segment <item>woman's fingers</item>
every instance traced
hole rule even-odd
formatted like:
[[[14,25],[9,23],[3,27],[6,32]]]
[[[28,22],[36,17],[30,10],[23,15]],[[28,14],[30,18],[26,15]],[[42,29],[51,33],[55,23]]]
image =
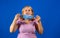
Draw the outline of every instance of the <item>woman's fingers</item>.
[[[40,16],[37,15],[36,18],[37,22],[38,21],[41,19]]]
[[[20,14],[16,14],[15,17],[20,17]]]
[[[20,14],[16,14],[15,17],[15,19],[18,19],[20,16]]]

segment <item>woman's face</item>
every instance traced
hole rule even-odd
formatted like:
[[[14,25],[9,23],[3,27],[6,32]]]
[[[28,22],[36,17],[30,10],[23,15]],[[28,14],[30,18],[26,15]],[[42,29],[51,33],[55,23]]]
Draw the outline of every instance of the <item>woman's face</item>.
[[[32,11],[30,7],[25,7],[23,11],[23,16],[25,14],[32,15],[33,12]]]

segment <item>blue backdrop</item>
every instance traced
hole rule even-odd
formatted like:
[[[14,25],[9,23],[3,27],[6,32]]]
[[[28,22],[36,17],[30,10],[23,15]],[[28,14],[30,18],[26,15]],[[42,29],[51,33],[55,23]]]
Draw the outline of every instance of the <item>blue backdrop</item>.
[[[44,33],[41,35],[36,32],[37,37],[40,38],[60,38],[60,1],[58,0],[0,0],[0,38],[16,38],[18,33],[18,30],[14,33],[11,34],[9,31],[10,24],[11,24],[13,19],[15,15],[15,14],[20,13],[21,13],[22,8],[27,5],[31,6],[33,8],[34,12],[34,16],[38,15],[41,16],[41,19],[44,30]]]

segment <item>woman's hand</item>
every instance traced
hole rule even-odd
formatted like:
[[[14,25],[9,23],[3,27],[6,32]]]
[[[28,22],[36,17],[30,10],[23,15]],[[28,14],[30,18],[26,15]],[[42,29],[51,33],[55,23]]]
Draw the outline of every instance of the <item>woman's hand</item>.
[[[20,18],[20,14],[16,14],[15,16],[15,20],[19,20],[17,19]]]
[[[40,21],[41,17],[40,19],[40,16],[37,15],[35,19],[36,21]]]

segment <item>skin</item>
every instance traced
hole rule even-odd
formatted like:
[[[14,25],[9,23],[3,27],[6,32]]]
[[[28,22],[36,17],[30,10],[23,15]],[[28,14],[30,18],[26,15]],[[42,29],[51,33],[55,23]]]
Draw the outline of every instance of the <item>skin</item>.
[[[33,14],[31,10],[31,8],[27,7],[25,7],[23,12],[22,15],[29,14],[27,15],[32,15]],[[31,22],[31,21],[28,20],[24,20],[27,24]]]
[[[18,27],[18,24],[17,26],[16,22],[18,19],[20,15],[21,14],[16,14],[14,19],[10,27],[10,31],[11,33],[16,31]]]
[[[38,21],[37,25],[35,26],[37,31],[38,31],[39,34],[42,34],[43,33],[43,29],[42,24],[40,20],[40,16],[37,16],[35,20]]]
[[[20,14],[16,14],[14,19],[10,27],[10,31],[11,33],[16,31],[18,27],[18,24],[17,26],[16,22],[20,16]],[[36,16],[35,20],[38,21],[37,25],[35,26],[37,31],[38,31],[39,34],[42,34],[43,33],[43,29],[42,24],[40,20],[40,16]],[[31,15],[33,14],[33,11],[32,13],[31,8],[27,7],[25,7],[23,12],[22,15],[26,14]],[[32,21],[29,20],[23,20],[24,21],[28,24]],[[22,20],[21,18],[19,19]]]

